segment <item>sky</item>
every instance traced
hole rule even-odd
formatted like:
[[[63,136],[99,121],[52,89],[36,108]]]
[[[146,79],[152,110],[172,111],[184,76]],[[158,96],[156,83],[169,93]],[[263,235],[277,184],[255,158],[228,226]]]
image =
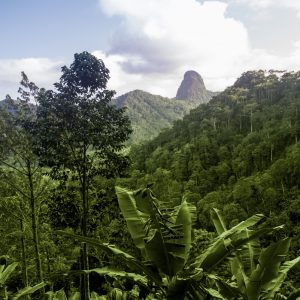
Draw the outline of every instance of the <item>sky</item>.
[[[261,69],[300,70],[300,0],[111,0],[0,0],[0,99],[4,99],[7,94],[16,97],[22,70],[40,87],[53,88],[53,84],[59,80],[62,66],[72,63],[75,53],[89,51],[103,61],[110,71],[109,88],[116,90],[117,96],[138,88],[155,94],[170,97],[174,97],[186,70],[194,70],[201,74],[208,89],[219,92],[232,84],[244,71]]]

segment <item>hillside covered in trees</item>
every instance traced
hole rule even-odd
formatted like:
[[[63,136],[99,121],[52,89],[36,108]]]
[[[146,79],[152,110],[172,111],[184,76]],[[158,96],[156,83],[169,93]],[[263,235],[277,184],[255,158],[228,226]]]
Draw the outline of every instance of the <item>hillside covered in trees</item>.
[[[193,108],[197,105],[188,101],[184,101],[173,99],[151,94],[140,90],[136,90],[120,96],[113,101],[118,107],[126,107],[126,113],[131,121],[133,132],[130,139],[130,143],[138,143],[147,141],[157,136],[162,129],[171,127],[174,121],[182,118]]]
[[[133,164],[130,178],[120,181],[131,188],[153,184],[152,190],[162,199],[171,199],[177,204],[183,195],[197,207],[197,225],[211,230],[213,226],[209,216],[212,207],[221,209],[228,224],[234,224],[255,213],[260,212],[270,217],[270,222],[277,225],[286,224],[285,232],[294,238],[293,242],[295,254],[300,254],[299,234],[300,230],[300,146],[299,142],[300,128],[300,72],[248,71],[245,73],[231,86],[214,98],[207,104],[202,104],[181,120],[176,121],[172,129],[166,130],[153,140],[141,147],[132,148],[131,155]]]
[[[213,232],[216,226],[216,220],[212,213],[215,208],[221,210],[223,219],[219,225],[232,227],[257,213],[263,213],[267,218],[267,225],[280,228],[273,237],[265,235],[262,240],[263,244],[289,237],[291,241],[290,258],[298,257],[300,253],[300,146],[299,142],[300,128],[300,72],[263,71],[246,71],[233,85],[212,99],[209,103],[200,105],[181,120],[176,121],[171,129],[165,130],[156,138],[142,146],[132,147],[131,156],[132,162],[130,178],[119,179],[118,183],[131,189],[150,186],[157,198],[176,206],[183,202],[181,197],[196,207],[195,229]],[[292,290],[300,286],[299,275],[300,269],[298,264],[289,275],[289,279],[284,288]],[[278,250],[272,249],[269,254],[270,258]],[[220,271],[226,277],[226,268]],[[273,297],[259,298],[254,299],[273,299]],[[262,267],[263,261],[260,256],[259,261]],[[297,295],[293,295],[290,299],[297,299]],[[225,299],[233,299],[227,294]],[[252,299],[248,294],[245,299]],[[233,274],[237,280],[239,275]]]

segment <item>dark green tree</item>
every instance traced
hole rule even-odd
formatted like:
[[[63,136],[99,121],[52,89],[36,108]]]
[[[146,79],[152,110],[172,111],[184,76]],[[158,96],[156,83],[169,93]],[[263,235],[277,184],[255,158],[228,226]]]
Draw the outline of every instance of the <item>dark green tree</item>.
[[[43,272],[39,237],[40,233],[39,214],[42,197],[44,196],[47,185],[42,175],[37,156],[33,152],[34,136],[23,126],[30,122],[34,114],[34,106],[30,101],[37,95],[39,88],[33,83],[29,81],[26,75],[22,72],[21,88],[18,90],[22,97],[15,102],[8,96],[5,102],[7,106],[0,110],[0,168],[1,180],[7,184],[15,193],[17,206],[21,212],[20,223],[21,231],[23,231],[25,215],[25,208],[27,204],[30,209],[31,228],[36,268],[36,277],[39,282],[43,281]],[[24,274],[27,272],[24,240],[22,240],[22,262]],[[27,286],[28,282],[25,275],[24,276],[24,285]]]
[[[54,84],[56,90],[42,90],[37,98],[38,103],[35,121],[30,124],[32,131],[37,138],[36,151],[42,163],[52,168],[51,176],[62,180],[70,177],[78,181],[80,187],[82,203],[81,232],[84,237],[88,235],[87,225],[89,206],[89,191],[94,175],[101,175],[107,177],[113,177],[122,173],[128,163],[127,157],[122,154],[123,144],[129,137],[131,131],[129,118],[124,114],[124,109],[119,109],[110,103],[115,93],[114,91],[105,89],[109,78],[109,71],[101,60],[87,52],[74,55],[74,61],[69,67],[63,66],[60,81]],[[88,254],[86,244],[82,246],[82,268],[88,270]],[[87,274],[84,279],[83,290],[83,299],[87,300],[89,296],[88,279]]]

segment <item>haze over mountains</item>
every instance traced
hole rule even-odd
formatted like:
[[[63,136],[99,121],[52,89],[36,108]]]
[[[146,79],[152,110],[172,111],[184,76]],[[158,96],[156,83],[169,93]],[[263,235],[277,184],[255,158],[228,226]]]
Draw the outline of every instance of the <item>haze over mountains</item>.
[[[127,108],[127,113],[132,123],[133,133],[131,139],[132,144],[148,140],[157,136],[160,131],[171,126],[174,121],[182,118],[192,109],[203,103],[207,103],[216,93],[207,90],[201,76],[195,71],[187,71],[179,87],[175,98],[170,98],[162,97],[158,95],[154,95],[144,91],[139,90],[135,90],[120,96],[114,100],[117,106]]]

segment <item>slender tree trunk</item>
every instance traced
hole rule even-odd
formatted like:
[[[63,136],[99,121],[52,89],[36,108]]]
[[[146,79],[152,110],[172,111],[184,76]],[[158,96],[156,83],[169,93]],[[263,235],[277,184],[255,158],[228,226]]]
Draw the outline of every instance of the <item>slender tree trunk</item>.
[[[37,215],[36,200],[34,194],[34,189],[33,180],[30,162],[27,162],[28,176],[29,185],[30,191],[30,203],[31,213],[32,229],[34,248],[36,265],[37,277],[38,281],[41,282],[43,281],[43,276],[41,260],[40,253],[40,249],[38,231],[38,220]]]
[[[27,263],[26,252],[26,248],[24,234],[24,226],[23,221],[24,220],[20,219],[20,228],[22,233],[21,238],[21,243],[22,261],[22,267],[23,283],[24,287],[27,287],[28,285],[28,274]]]
[[[273,147],[274,148],[273,144],[271,144],[270,151],[270,161],[272,164],[273,158],[273,149],[274,151]]]
[[[51,268],[50,257],[48,248],[46,248],[46,252],[47,264],[47,271],[49,275],[51,272]]]
[[[250,122],[251,130],[251,134],[253,131],[253,114],[252,109],[251,107],[250,118]]]
[[[88,209],[89,207],[87,191],[88,187],[87,180],[86,159],[86,149],[84,149],[84,159],[82,179],[82,203],[83,207],[82,226],[82,233],[85,238],[87,235],[87,229]],[[82,292],[83,300],[89,300],[89,278],[88,274],[83,274],[83,290]],[[88,258],[88,253],[87,244],[83,242],[82,253],[82,261],[84,271],[89,269]]]
[[[281,179],[281,184],[283,197],[285,200],[285,189],[283,181]]]
[[[239,129],[241,133],[242,131],[242,115],[240,115]]]
[[[298,107],[296,107],[296,115],[295,130],[295,144],[299,143],[298,142],[298,135],[297,130],[298,120],[297,122],[298,118]]]

